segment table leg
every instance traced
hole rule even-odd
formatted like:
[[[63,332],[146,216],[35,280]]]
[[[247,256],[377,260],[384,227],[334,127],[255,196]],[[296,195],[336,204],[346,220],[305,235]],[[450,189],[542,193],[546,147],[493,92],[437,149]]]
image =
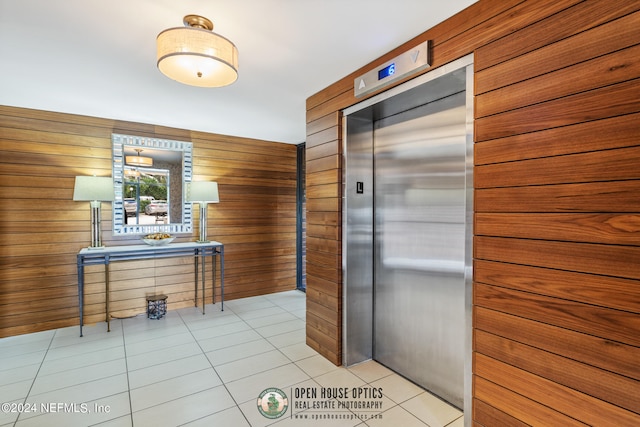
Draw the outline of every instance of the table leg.
[[[110,286],[109,269],[109,265],[107,262],[105,265],[105,283],[106,293],[105,297],[106,307],[106,317],[107,327],[108,327],[107,331],[110,332]]]
[[[224,311],[224,247],[221,247],[220,250],[219,254],[220,258],[220,267],[221,287],[221,311]]]
[[[206,254],[204,249],[200,254],[203,257],[201,261],[202,273],[202,310],[203,316],[205,313],[205,307],[206,303],[205,296],[205,288],[206,280],[205,276],[206,268],[205,256]]]
[[[213,248],[212,251],[212,257],[211,255],[212,263],[212,303],[215,304],[215,293],[216,273],[216,265],[217,253],[215,248]]]
[[[195,252],[194,261],[195,279],[194,283],[195,293],[194,302],[194,306],[197,307],[198,295],[198,275],[199,271],[198,262],[198,256],[197,251]]]
[[[83,260],[78,260],[77,266],[78,280],[78,287],[79,309],[80,337],[83,337],[83,317],[84,283],[84,267]]]

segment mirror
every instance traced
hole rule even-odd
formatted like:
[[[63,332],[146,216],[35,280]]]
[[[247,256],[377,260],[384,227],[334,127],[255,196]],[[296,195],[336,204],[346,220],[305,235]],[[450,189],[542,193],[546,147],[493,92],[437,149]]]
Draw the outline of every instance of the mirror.
[[[117,134],[112,134],[114,192],[113,213],[113,235],[144,234],[161,232],[170,233],[192,233],[191,204],[185,201],[184,192],[185,184],[192,180],[192,146],[190,142],[166,140]]]

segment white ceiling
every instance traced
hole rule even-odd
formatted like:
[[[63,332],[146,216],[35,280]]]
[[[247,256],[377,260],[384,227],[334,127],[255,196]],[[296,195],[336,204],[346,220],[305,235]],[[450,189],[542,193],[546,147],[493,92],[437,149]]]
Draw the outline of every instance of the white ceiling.
[[[305,141],[305,101],[312,95],[472,4],[473,0],[0,0],[0,104],[161,125],[179,128],[297,144]],[[157,69],[155,40],[158,33],[166,28],[182,26],[182,18],[188,14],[199,14],[214,21],[214,31],[232,40],[239,49],[239,79],[231,86],[220,88],[201,88],[182,85],[162,75]]]

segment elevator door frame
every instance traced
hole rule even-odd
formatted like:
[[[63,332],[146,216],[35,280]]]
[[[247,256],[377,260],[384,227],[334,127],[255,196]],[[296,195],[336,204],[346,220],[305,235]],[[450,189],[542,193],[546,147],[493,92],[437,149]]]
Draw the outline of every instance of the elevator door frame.
[[[421,102],[412,99],[409,91],[431,81],[455,72],[464,72],[466,76],[466,109],[465,202],[465,241],[464,280],[465,294],[464,393],[465,426],[470,425],[471,414],[472,356],[472,275],[473,195],[473,54],[470,54],[348,108],[343,111],[343,234],[342,238],[343,254],[343,364],[349,366],[373,359],[373,323],[374,301],[372,285],[368,288],[361,283],[369,281],[373,284],[373,255],[370,262],[349,262],[369,257],[365,249],[368,245],[373,249],[373,219],[370,229],[359,230],[355,234],[349,230],[349,224],[355,222],[354,215],[368,215],[367,206],[373,210],[373,158],[368,159],[364,152],[359,153],[358,149],[373,143],[366,140],[367,127],[371,126],[371,138],[373,138],[373,119],[367,118],[363,111],[371,111],[388,99],[397,95],[404,95],[409,102]],[[349,196],[356,191],[356,182],[367,182],[358,198]],[[367,167],[371,172],[371,176],[365,176]],[[353,132],[354,128],[359,128],[359,132]]]

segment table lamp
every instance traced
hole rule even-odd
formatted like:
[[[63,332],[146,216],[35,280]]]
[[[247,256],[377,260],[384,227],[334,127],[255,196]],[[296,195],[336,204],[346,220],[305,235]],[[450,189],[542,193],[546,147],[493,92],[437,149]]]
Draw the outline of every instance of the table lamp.
[[[217,182],[188,182],[186,186],[186,202],[197,203],[200,205],[199,239],[196,243],[208,243],[207,236],[207,205],[210,203],[219,203],[219,199],[218,186]]]
[[[112,178],[108,177],[84,176],[76,176],[73,197],[73,201],[89,201],[91,212],[91,245],[88,249],[99,249],[103,248],[101,237],[101,201],[114,201],[114,183]]]

